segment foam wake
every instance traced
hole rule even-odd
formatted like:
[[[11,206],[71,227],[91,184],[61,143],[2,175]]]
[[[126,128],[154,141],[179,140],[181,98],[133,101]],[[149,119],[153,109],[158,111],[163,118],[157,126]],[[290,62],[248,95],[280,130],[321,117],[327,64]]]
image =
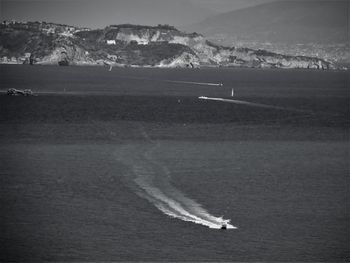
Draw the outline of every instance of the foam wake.
[[[313,113],[312,111],[299,109],[294,108],[277,106],[259,103],[250,102],[246,101],[230,99],[221,98],[209,97],[203,96],[201,96],[197,99],[204,100],[218,101],[222,102],[233,103],[237,104],[250,106],[262,108],[272,109],[290,111],[294,112],[309,113]]]
[[[151,140],[146,133],[144,136],[147,142],[141,145],[135,146],[124,146],[123,149],[119,149],[117,159],[126,165],[131,169],[134,176],[134,181],[136,186],[136,193],[141,197],[146,199],[162,212],[171,217],[194,223],[203,225],[211,228],[220,229],[224,223],[228,229],[235,229],[236,227],[230,224],[230,220],[214,216],[207,211],[197,202],[189,198],[183,193],[170,184],[171,174],[168,168],[154,158],[153,155],[154,150],[158,148],[160,144]]]

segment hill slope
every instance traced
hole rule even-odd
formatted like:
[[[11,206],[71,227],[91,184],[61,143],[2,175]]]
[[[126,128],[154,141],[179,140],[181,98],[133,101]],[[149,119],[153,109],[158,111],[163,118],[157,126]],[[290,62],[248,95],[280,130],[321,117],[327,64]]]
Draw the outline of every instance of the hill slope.
[[[29,22],[25,23],[5,22],[0,25],[0,55],[2,63],[23,63],[34,62],[42,64],[81,65],[104,65],[129,66],[178,67],[219,66],[251,67],[268,68],[274,67],[283,68],[306,68],[325,69],[334,68],[333,64],[324,60],[315,57],[299,56],[289,56],[266,51],[246,48],[226,47],[214,44],[208,41],[202,36],[196,33],[188,34],[180,31],[170,25],[145,26],[125,24],[109,26],[103,29],[93,30],[42,22]]]

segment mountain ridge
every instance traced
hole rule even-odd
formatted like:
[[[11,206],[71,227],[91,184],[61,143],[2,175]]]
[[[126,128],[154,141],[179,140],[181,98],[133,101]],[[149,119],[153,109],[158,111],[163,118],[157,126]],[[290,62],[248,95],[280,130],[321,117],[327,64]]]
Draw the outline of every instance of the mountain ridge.
[[[211,36],[217,34],[221,34],[243,40],[266,42],[312,43],[343,43],[349,41],[349,2],[345,0],[304,1],[279,1],[267,3],[232,11],[207,18],[200,22],[181,28],[186,31],[197,31],[207,36]]]

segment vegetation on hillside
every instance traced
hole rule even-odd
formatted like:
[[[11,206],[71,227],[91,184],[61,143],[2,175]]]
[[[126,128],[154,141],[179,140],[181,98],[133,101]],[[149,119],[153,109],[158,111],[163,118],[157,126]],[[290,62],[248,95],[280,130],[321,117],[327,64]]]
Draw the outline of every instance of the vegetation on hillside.
[[[0,25],[0,62],[7,62],[10,57],[12,62],[19,63],[28,61],[28,56],[34,57],[38,63],[45,63],[56,64],[63,59],[68,60],[70,64],[104,64],[115,63],[127,65],[152,66],[165,66],[169,65],[176,66],[201,65],[260,67],[307,68],[327,69],[332,66],[329,62],[315,58],[303,56],[289,56],[266,51],[247,48],[224,47],[208,41],[196,33],[188,34],[180,31],[170,25],[146,26],[125,24],[109,26],[103,29],[92,30],[88,29],[42,22],[19,23],[15,22],[5,22]]]

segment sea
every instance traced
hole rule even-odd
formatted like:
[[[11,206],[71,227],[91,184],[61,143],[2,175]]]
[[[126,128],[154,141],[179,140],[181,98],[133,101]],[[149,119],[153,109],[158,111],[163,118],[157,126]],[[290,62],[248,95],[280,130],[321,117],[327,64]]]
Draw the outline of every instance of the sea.
[[[30,261],[35,262],[55,261],[64,262],[215,262],[260,261],[350,261],[349,230],[349,72],[296,69],[209,68],[187,69],[126,68],[57,66],[0,65],[0,109],[1,249],[0,258],[2,262]],[[32,90],[33,96],[9,96],[6,91],[11,88]]]

